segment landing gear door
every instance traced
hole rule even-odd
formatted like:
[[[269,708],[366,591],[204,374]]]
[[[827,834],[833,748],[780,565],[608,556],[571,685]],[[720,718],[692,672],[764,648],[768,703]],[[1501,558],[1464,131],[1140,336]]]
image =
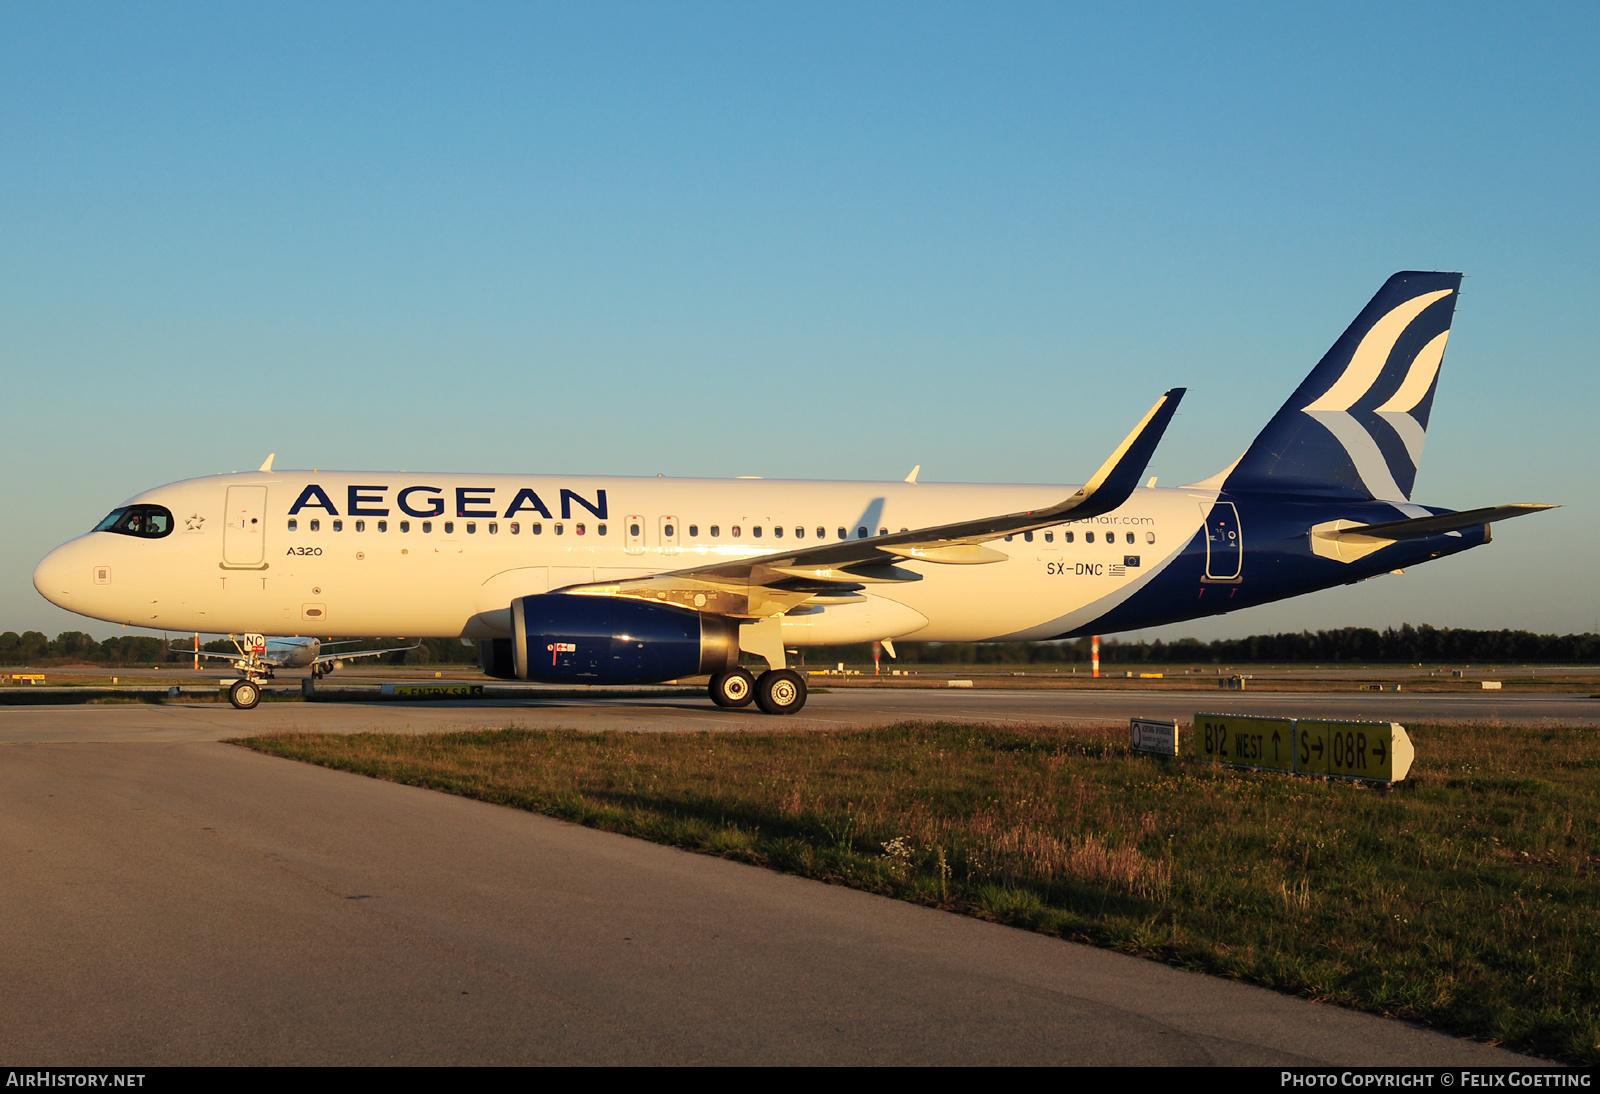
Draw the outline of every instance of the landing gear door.
[[[223,565],[228,567],[247,568],[260,568],[264,565],[265,507],[267,488],[263,486],[234,486],[228,488],[223,535]]]
[[[1243,543],[1237,511],[1234,503],[1219,501],[1206,507],[1205,527],[1206,541],[1206,564],[1204,577],[1205,581],[1236,583],[1242,580]]]

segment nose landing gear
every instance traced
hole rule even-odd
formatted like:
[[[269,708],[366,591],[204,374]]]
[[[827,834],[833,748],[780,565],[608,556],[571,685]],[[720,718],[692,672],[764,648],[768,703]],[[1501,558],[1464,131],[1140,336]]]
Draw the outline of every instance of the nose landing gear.
[[[228,695],[230,703],[237,709],[251,709],[258,705],[261,697],[260,686],[250,679],[242,679],[234,682],[229,688]]]

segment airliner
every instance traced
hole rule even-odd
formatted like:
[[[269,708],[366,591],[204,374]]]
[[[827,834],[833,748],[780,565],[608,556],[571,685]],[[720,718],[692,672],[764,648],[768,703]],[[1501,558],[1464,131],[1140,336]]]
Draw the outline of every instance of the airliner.
[[[240,634],[396,635],[474,639],[489,677],[561,683],[636,684],[707,674],[714,703],[789,715],[806,703],[806,679],[788,667],[788,651],[820,645],[901,639],[940,642],[1045,640],[1124,631],[1210,616],[1372,577],[1489,543],[1491,523],[1552,507],[1519,503],[1456,512],[1410,500],[1462,275],[1404,271],[1392,275],[1236,462],[1209,479],[1172,489],[1139,482],[1185,391],[1167,391],[1083,486],[935,484],[908,477],[893,483],[385,472],[273,471],[271,456],[258,471],[186,480],[141,493],[38,563],[33,583],[49,602],[96,619],[152,629]],[[236,707],[254,706],[271,665],[246,655],[229,695]],[[757,676],[739,665],[741,651],[768,666]]]
[[[342,650],[337,647],[356,643],[324,642],[313,636],[269,637],[248,632],[241,636],[229,635],[238,654],[199,650],[197,634],[193,657],[219,658],[232,661],[234,668],[245,674],[253,672],[260,678],[271,679],[276,668],[311,668],[313,679],[320,679],[349,660],[414,650],[420,647],[420,642],[409,646],[355,651]],[[258,694],[247,698],[252,706],[259,698]]]

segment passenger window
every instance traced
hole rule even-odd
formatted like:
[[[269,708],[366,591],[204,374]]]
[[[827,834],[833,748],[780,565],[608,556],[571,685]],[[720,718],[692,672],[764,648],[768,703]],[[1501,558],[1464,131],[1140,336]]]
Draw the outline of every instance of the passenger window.
[[[604,537],[607,533],[607,524],[602,523],[597,526],[597,535]]]
[[[399,521],[399,531],[402,533],[408,533],[411,529],[410,521],[406,520]]]
[[[803,539],[805,535],[805,531],[804,527],[797,527],[795,529],[795,537],[798,539]]]
[[[467,534],[476,534],[476,522],[472,521],[466,522],[466,530]]]
[[[741,532],[740,526],[732,526],[730,530],[731,537],[735,539],[740,538]]]
[[[294,518],[290,518],[287,525],[288,531],[292,532],[297,531],[298,521]]]
[[[381,533],[386,533],[388,529],[388,522],[385,520],[380,520],[377,524],[377,531]]]
[[[821,540],[826,538],[826,532],[824,527],[819,526],[816,530],[816,538]]]
[[[1043,536],[1045,543],[1053,542],[1053,532],[1046,531]]]
[[[575,534],[581,536],[586,534],[586,523],[577,523],[575,526]]]
[[[343,528],[343,523],[342,519],[336,519],[332,521],[332,530],[335,532],[342,532]]]
[[[309,522],[309,530],[313,532],[320,531],[320,519],[311,519]]]
[[[538,535],[542,534],[542,522],[535,522],[530,525],[530,530],[531,534]]]
[[[1071,531],[1066,531],[1063,535],[1064,542],[1070,543],[1074,542],[1075,533]]]
[[[1014,534],[1007,534],[1004,538],[1004,542],[1012,542],[1014,538]]]
[[[1024,540],[1027,542],[1033,542],[1034,534],[1030,531],[1024,533]]]
[[[688,528],[688,534],[690,538],[697,538],[699,534],[698,527],[697,525],[690,525]]]
[[[365,528],[365,520],[357,520],[355,523],[355,532],[364,532]]]
[[[489,534],[493,535],[498,533],[498,524],[495,522],[490,522],[487,527],[487,530]]]
[[[842,540],[848,538],[847,528],[841,527],[837,529],[838,538]]]
[[[720,535],[720,531],[719,526],[714,525],[709,528],[711,538],[718,538]]]
[[[511,522],[509,525],[509,533],[513,535],[520,535],[520,522]]]
[[[636,522],[629,525],[629,535],[636,538],[641,535],[641,526]]]
[[[888,529],[885,527],[880,527],[878,530],[878,536],[884,536],[888,534]]]
[[[753,536],[758,539],[762,537],[762,526],[755,526],[752,530]]]
[[[1156,539],[1155,533],[1149,531],[1146,535],[1146,540],[1147,544],[1154,544]]]
[[[421,530],[424,533],[431,533],[432,529],[432,521],[422,521]]]
[[[774,538],[783,538],[783,530],[782,526],[775,526],[773,532]]]
[[[554,523],[553,530],[555,535],[560,536],[564,534],[564,524],[560,522]]]
[[[1136,536],[1130,532],[1126,534],[1126,543],[1130,545],[1136,543]]]
[[[1095,540],[1095,533],[1091,531],[1087,531],[1085,537],[1085,543],[1093,543]]]
[[[858,527],[857,532],[857,537],[861,539],[867,538],[869,534],[869,529],[866,527]]]
[[[670,540],[675,534],[675,528],[673,524],[669,523],[663,526],[663,536]]]

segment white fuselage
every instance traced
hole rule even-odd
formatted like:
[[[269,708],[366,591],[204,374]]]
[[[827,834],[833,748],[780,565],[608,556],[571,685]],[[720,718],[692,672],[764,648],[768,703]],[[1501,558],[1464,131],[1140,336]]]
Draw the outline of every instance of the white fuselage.
[[[1050,486],[609,478],[361,472],[270,472],[227,475],[179,482],[145,492],[128,503],[166,506],[175,518],[172,533],[152,539],[92,531],[62,546],[40,563],[34,582],[46,599],[85,616],[157,630],[244,633],[487,638],[509,635],[511,600],[582,583],[616,581],[848,538],[1041,508],[1071,495],[1074,486]],[[990,543],[1008,559],[985,565],[901,564],[923,580],[870,585],[852,602],[807,605],[782,618],[785,644],[812,645],[889,638],[941,641],[1048,638],[1087,625],[1147,583],[1192,540],[1217,496],[1215,489],[1140,489],[1112,513]]]

